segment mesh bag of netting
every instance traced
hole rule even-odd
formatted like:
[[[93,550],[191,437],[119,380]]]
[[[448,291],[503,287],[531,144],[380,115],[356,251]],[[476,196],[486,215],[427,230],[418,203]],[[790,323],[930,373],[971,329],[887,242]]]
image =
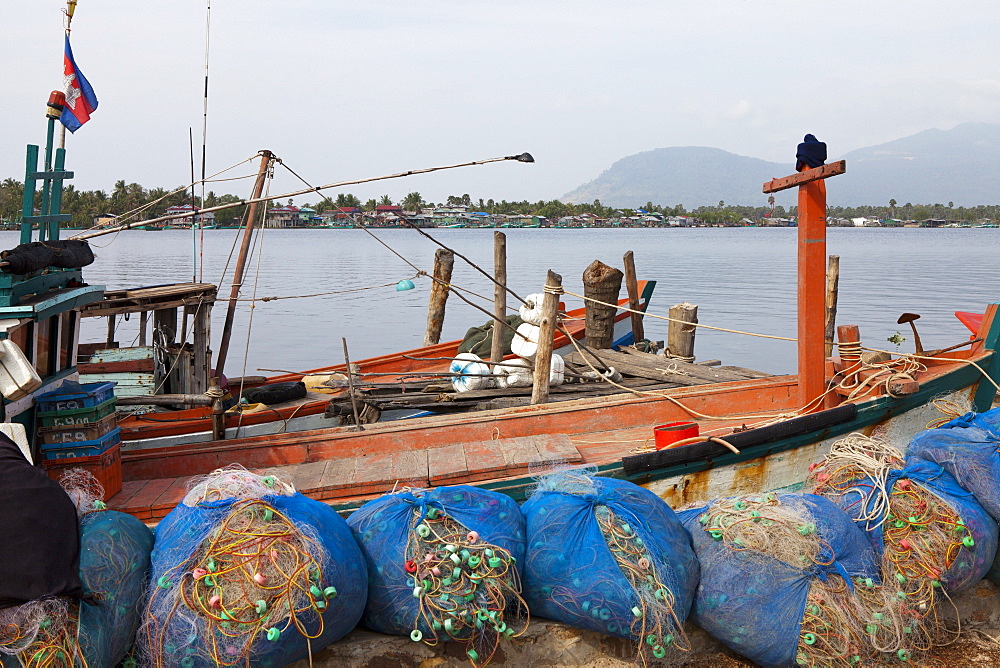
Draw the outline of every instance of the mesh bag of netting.
[[[882,574],[887,579],[895,579],[911,600],[921,601],[930,611],[939,593],[956,593],[972,588],[989,571],[997,550],[998,525],[971,494],[938,464],[917,458],[903,459],[903,454],[880,438],[852,434],[834,443],[825,460],[812,466],[808,483],[816,493],[831,499],[847,512],[867,533],[882,563]]]
[[[385,495],[362,506],[348,521],[367,560],[369,576],[368,602],[363,623],[375,631],[398,635],[409,635],[414,641],[432,644],[442,641],[464,642],[467,655],[474,665],[486,664],[493,655],[500,640],[521,634],[527,625],[527,609],[520,595],[521,569],[524,553],[524,527],[519,507],[509,496],[470,486],[447,486],[423,490],[407,490]]]
[[[636,641],[638,659],[661,659],[671,650],[689,651],[690,647],[682,626],[689,613],[700,570],[687,535],[671,508],[653,493],[627,481],[598,477],[589,469],[572,469],[543,476],[521,510],[525,516],[528,548],[525,564],[525,595],[532,613],[574,626]]]
[[[866,536],[843,511],[829,500],[811,494],[767,494],[760,496],[719,499],[704,507],[679,512],[680,520],[689,532],[702,570],[693,609],[695,622],[730,648],[763,666],[834,666],[869,665],[885,653],[908,662],[922,643],[922,628],[900,606],[894,590],[879,583],[874,553]]]
[[[239,467],[228,467],[193,482],[183,501],[156,527],[149,600],[139,637],[146,664],[153,666],[283,666],[306,657],[347,634],[356,626],[366,601],[367,572],[364,560],[345,522],[330,506],[303,496],[276,477],[256,475]]]
[[[80,535],[79,571],[84,593],[82,600],[65,597],[39,599],[14,608],[0,610],[0,655],[4,655],[3,666],[115,666],[124,658],[132,645],[142,612],[153,540],[152,532],[142,522],[127,514],[106,510],[102,501],[103,489],[90,473],[82,469],[69,469],[59,482],[77,507]]]
[[[956,417],[936,428],[925,430],[914,437],[907,448],[906,453],[908,457],[920,458],[940,465],[965,489],[972,493],[976,499],[993,518],[1000,520],[1000,408],[979,414],[972,412]]]

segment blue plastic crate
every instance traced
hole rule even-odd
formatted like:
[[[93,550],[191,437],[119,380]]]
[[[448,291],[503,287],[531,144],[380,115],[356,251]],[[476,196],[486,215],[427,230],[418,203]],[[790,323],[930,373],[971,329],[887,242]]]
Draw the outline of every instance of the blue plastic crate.
[[[40,445],[43,456],[46,460],[69,458],[84,457],[100,455],[120,442],[120,428],[116,428],[98,439],[87,441],[81,441],[70,444],[61,443],[57,444],[44,444]]]
[[[102,383],[80,384],[81,391],[75,392],[69,392],[60,389],[37,396],[38,410],[44,412],[63,411],[94,407],[114,397],[114,382],[106,382]]]

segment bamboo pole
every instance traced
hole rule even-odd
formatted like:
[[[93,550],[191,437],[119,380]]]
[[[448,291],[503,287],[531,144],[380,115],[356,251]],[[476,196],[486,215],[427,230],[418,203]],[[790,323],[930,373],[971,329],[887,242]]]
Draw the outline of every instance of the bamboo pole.
[[[252,199],[247,212],[243,238],[235,269],[227,311],[222,333],[216,364],[216,376],[222,376],[228,352],[237,301],[242,284],[257,214],[266,176],[273,156],[270,151],[264,150],[261,154],[261,159]]]
[[[634,311],[630,314],[634,342],[637,343],[645,339],[643,321],[643,317],[640,313],[636,313],[640,307],[640,298],[634,261],[633,251],[626,251],[623,259],[624,263],[624,269],[625,281],[629,302],[629,308]]]
[[[560,275],[548,269],[542,308],[543,317],[540,327],[537,352],[534,361],[533,384],[531,404],[539,404],[548,402],[551,361],[555,329],[558,323],[558,306],[559,296],[562,292],[562,279]]]
[[[490,360],[495,363],[502,361],[504,354],[504,328],[506,313],[506,236],[503,232],[494,231],[494,319]]]
[[[439,344],[444,320],[446,303],[450,290],[450,286],[454,262],[454,254],[450,251],[438,248],[435,252],[433,268],[433,278],[430,294],[426,330],[423,345],[427,346]]]
[[[825,331],[825,357],[829,358],[833,352],[839,285],[840,257],[836,255],[829,255],[826,278],[826,299],[825,304],[826,308]]]

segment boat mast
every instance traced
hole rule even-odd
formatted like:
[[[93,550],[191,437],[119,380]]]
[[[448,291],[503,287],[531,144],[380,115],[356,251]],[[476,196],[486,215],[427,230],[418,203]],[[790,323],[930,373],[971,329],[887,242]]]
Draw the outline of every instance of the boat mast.
[[[228,353],[238,296],[242,285],[248,256],[265,180],[274,155],[269,150],[262,150],[259,170],[255,184],[253,194],[247,211],[244,233],[234,273],[232,285],[216,363],[214,376],[221,378]]]

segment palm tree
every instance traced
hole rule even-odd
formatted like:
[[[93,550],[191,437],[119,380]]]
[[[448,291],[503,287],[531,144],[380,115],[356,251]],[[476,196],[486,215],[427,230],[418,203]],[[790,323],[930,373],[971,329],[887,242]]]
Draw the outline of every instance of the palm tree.
[[[424,203],[423,199],[419,192],[409,192],[404,198],[401,204],[403,209],[407,211],[415,211],[419,212]]]
[[[379,201],[379,205],[384,206],[391,206],[393,203],[389,195],[387,194],[381,197]]]

